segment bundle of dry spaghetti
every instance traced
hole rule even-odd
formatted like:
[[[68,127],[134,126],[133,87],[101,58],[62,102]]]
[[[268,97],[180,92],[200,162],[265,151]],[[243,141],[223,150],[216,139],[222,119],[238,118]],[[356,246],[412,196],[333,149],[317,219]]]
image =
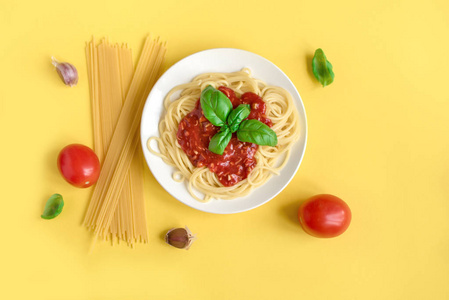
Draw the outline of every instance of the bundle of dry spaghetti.
[[[127,45],[111,44],[105,38],[97,44],[94,39],[86,45],[86,51],[94,129],[94,142],[95,150],[102,163],[102,169],[84,219],[84,225],[95,233],[95,239],[125,241],[131,246],[136,242],[148,242],[148,236],[143,193],[143,167],[141,150],[137,147],[139,140],[139,130],[140,118],[145,101],[160,72],[166,49],[165,44],[159,40],[148,37],[145,41],[144,46],[135,71],[133,67],[132,52]]]

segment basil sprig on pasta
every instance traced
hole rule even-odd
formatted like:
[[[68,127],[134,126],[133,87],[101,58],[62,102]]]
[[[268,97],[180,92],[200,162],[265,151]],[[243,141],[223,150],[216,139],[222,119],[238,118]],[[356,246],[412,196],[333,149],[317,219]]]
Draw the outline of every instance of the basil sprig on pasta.
[[[257,120],[252,119],[250,120],[246,120],[241,123],[237,132],[237,138],[241,141],[254,143],[259,145],[276,146],[278,141],[277,142],[277,137],[275,132],[271,128],[265,124]]]
[[[236,109],[232,110],[227,119],[230,129],[232,133],[236,132],[239,128],[241,122],[249,116],[250,112],[250,105],[246,104],[240,104]]]
[[[212,137],[208,147],[211,152],[222,155],[232,136],[232,133],[236,132],[237,137],[240,141],[253,143],[259,145],[276,146],[278,141],[276,134],[269,126],[257,120],[244,120],[250,115],[250,105],[246,104],[242,104],[232,110],[232,103],[226,95],[220,91],[209,85],[201,92],[200,102],[204,115],[213,125],[221,127],[219,132]]]
[[[210,139],[209,147],[208,147],[210,151],[220,155],[222,155],[226,147],[229,143],[231,139],[232,135],[231,131],[227,125],[226,125],[221,128],[219,132],[213,136],[211,140]]]
[[[218,126],[224,126],[227,121],[227,116],[231,113],[232,109],[232,105],[231,101],[227,98],[225,94],[209,85],[202,91],[200,100],[203,111],[205,116],[213,125]]]

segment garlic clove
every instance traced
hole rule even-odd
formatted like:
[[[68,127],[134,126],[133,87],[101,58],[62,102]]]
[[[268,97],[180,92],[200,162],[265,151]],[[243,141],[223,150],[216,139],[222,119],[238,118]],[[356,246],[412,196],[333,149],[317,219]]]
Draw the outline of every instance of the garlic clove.
[[[72,64],[65,62],[59,63],[53,56],[52,58],[52,63],[55,67],[58,74],[64,83],[65,84],[70,86],[71,87],[77,84],[78,82],[78,74],[77,70]]]
[[[166,243],[176,248],[188,250],[190,247],[192,243],[196,238],[196,236],[191,233],[189,229],[186,227],[184,228],[174,228],[168,231],[165,238]]]

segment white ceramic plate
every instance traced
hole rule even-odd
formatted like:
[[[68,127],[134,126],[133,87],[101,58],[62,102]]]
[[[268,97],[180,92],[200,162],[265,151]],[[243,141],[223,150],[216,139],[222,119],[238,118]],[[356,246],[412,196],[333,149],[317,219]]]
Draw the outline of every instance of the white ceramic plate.
[[[277,66],[260,56],[243,50],[227,48],[220,48],[202,51],[189,56],[179,61],[166,71],[157,82],[148,97],[143,112],[141,124],[141,139],[144,155],[147,163],[155,178],[169,194],[181,202],[193,208],[210,213],[226,214],[242,212],[255,208],[269,201],[282,191],[291,180],[298,169],[305,151],[307,136],[307,126],[305,110],[300,95],[291,81]],[[175,86],[189,82],[197,75],[208,72],[232,72],[240,70],[246,66],[252,70],[254,78],[261,79],[269,84],[282,87],[289,91],[293,97],[299,114],[301,131],[299,140],[294,146],[287,165],[282,169],[279,176],[274,175],[266,184],[256,189],[248,196],[231,200],[213,200],[208,203],[202,203],[195,200],[189,193],[185,182],[179,183],[172,179],[172,175],[175,169],[167,165],[158,157],[149,152],[146,146],[148,138],[152,136],[159,136],[158,125],[165,112],[163,106],[163,100],[168,92]]]

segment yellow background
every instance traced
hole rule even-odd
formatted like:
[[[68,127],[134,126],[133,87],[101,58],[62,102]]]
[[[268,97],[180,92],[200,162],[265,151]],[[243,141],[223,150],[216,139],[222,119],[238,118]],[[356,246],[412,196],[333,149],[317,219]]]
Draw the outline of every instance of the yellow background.
[[[1,201],[0,294],[2,299],[320,299],[449,299],[449,82],[449,4],[447,0],[397,1],[386,0],[372,1],[343,0],[339,1],[168,1],[24,1],[2,0],[0,4],[0,134]],[[274,200],[254,210],[234,215],[213,215],[194,210],[177,201],[161,188],[146,167],[145,186],[150,243],[132,250],[124,246],[113,248],[106,244],[100,245],[88,256],[91,235],[80,225],[92,189],[76,189],[65,182],[58,173],[55,161],[59,150],[71,142],[93,146],[91,115],[84,49],[84,43],[94,34],[99,37],[107,35],[114,41],[127,42],[138,54],[145,35],[151,32],[160,35],[169,45],[164,70],[185,56],[201,50],[219,47],[241,48],[259,54],[279,66],[292,80],[302,96],[308,117],[309,137],[303,163],[290,185]],[[352,224],[345,234],[335,239],[317,239],[304,234],[296,219],[296,210],[302,201],[317,193],[332,193],[346,200],[353,212]],[[317,47],[323,48],[335,71],[335,83],[323,89],[311,75],[311,57]],[[165,245],[162,237],[169,228],[186,225],[199,237],[188,252]],[[50,62],[51,55],[73,63],[80,73],[79,85],[71,89],[62,84]],[[39,218],[46,201],[52,193],[61,193],[65,200],[64,210],[58,218],[49,221]]]

